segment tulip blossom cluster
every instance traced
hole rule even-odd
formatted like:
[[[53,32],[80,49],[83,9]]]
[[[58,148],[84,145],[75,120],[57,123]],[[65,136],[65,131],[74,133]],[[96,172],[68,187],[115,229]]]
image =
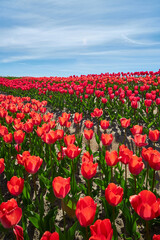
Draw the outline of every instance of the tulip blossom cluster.
[[[82,235],[91,240],[97,239],[110,240],[118,234],[115,223],[118,213],[122,215],[126,222],[124,237],[135,237],[139,228],[132,227],[135,215],[133,211],[137,213],[139,217],[147,221],[153,220],[153,227],[156,223],[155,218],[160,217],[160,201],[157,194],[155,171],[160,171],[159,133],[160,135],[159,120],[160,94],[159,90],[160,78],[160,71],[156,72],[145,72],[91,75],[71,76],[67,78],[52,77],[48,78],[32,78],[26,77],[13,80],[0,79],[0,86],[2,91],[11,92],[23,95],[27,93],[29,97],[15,97],[11,95],[0,95],[0,141],[1,145],[0,168],[0,174],[5,186],[0,184],[0,228],[5,233],[7,228],[14,233],[17,240],[27,239],[27,228],[30,223],[39,230],[41,240],[49,239],[74,238],[77,230]],[[124,128],[125,138],[123,142],[117,142],[116,134],[113,132],[114,128]],[[63,214],[64,226],[59,228],[56,214]],[[61,115],[49,112],[47,104],[62,111]],[[66,215],[74,218],[75,223],[72,230],[66,220]],[[154,234],[152,239],[159,239],[159,235]],[[132,134],[132,138],[127,137],[128,133]],[[12,195],[15,199],[8,199]],[[7,190],[5,194],[3,187]],[[30,98],[34,95],[35,99]],[[57,203],[61,203],[61,207]]]

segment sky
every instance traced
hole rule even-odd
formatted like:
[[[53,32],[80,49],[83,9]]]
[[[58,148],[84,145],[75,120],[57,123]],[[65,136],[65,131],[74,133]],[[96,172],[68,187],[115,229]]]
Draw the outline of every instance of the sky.
[[[37,77],[48,76],[62,76],[66,77],[72,75],[80,76],[81,75],[120,72],[151,71],[158,71],[160,67],[160,1],[158,0],[95,0],[0,0],[0,76],[33,76]]]

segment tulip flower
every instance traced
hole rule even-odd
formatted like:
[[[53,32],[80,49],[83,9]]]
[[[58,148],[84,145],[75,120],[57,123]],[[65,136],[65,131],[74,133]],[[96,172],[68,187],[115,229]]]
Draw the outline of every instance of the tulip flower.
[[[18,224],[21,219],[22,215],[22,209],[18,207],[16,200],[12,198],[13,199],[11,199],[6,202],[2,202],[0,206],[0,221],[4,228],[9,228],[13,227]]]
[[[103,110],[101,109],[95,108],[93,112],[92,114],[91,112],[91,117],[96,118],[94,117],[100,118],[103,114]]]
[[[93,136],[93,132],[94,133],[92,129],[88,130],[85,129],[84,131],[84,135],[87,140],[91,140]]]
[[[99,163],[95,163],[94,165],[94,163],[90,161],[91,162],[83,162],[81,166],[81,174],[82,174],[84,178],[89,179],[90,179],[95,176],[98,164]]]
[[[113,139],[113,135],[111,134],[104,134],[104,132],[101,136],[101,140],[103,145],[106,146],[108,146],[112,143]]]
[[[13,138],[12,135],[12,133],[8,133],[10,134],[7,134],[3,136],[3,140],[7,143],[11,143]]]
[[[74,118],[74,122],[75,124],[79,124],[81,122],[82,118],[82,113],[77,113],[76,111]]]
[[[154,234],[152,240],[160,240],[160,235],[158,235]]]
[[[119,160],[124,164],[128,164],[133,154],[134,153],[130,150],[129,150],[124,144],[120,146],[119,149]]]
[[[134,175],[138,175],[144,168],[144,163],[142,162],[142,158],[140,157],[135,156],[137,155],[133,155],[131,158],[130,162],[129,163],[129,171]]]
[[[71,145],[68,145],[66,150],[65,153],[70,159],[74,159],[75,158],[80,154],[81,150],[81,149],[73,144],[69,144]]]
[[[105,120],[101,120],[100,123],[102,129],[104,130],[108,129],[109,125],[109,121]]]
[[[59,130],[55,130],[55,135],[56,133],[57,140],[59,140],[63,139],[64,135],[64,133],[63,129],[57,129]]]
[[[4,159],[2,158],[0,158],[0,175],[4,170],[5,168],[4,163]]]
[[[146,190],[143,190],[137,195],[130,196],[129,200],[133,208],[138,215],[142,218],[147,221],[151,220],[159,216],[160,214],[160,199],[157,199],[155,195],[150,191]]]
[[[143,126],[135,125],[129,130],[132,132],[132,135],[141,134],[142,134],[143,130]]]
[[[93,162],[93,155],[89,155],[91,154],[89,152],[85,152],[82,157],[82,163],[85,162]]]
[[[152,130],[154,131],[150,130],[149,131],[149,139],[153,142],[157,142],[159,140],[160,132],[157,130]]]
[[[26,159],[24,163],[25,169],[28,173],[33,174],[35,174],[39,169],[42,164],[43,160],[38,156],[30,156],[27,158]]]
[[[160,170],[160,152],[156,150],[152,150],[154,151],[150,151],[150,156],[149,154],[148,162],[151,168],[152,168],[157,171],[158,170]]]
[[[48,231],[46,231],[42,236],[40,240],[59,240],[59,234],[57,232],[51,233]]]
[[[98,219],[94,224],[90,226],[91,234],[91,238],[90,236],[89,240],[111,240],[113,235],[113,231],[111,223],[109,219],[106,219],[102,220]]]
[[[11,194],[15,196],[17,196],[21,194],[23,190],[24,184],[24,179],[20,178],[22,177],[18,178],[17,176],[13,176],[10,180],[10,181],[7,182],[7,187],[10,193]]]
[[[56,131],[52,130],[51,129],[48,133],[44,133],[41,137],[44,142],[48,144],[54,144],[57,140],[57,135]]]
[[[81,198],[79,199],[76,206],[76,216],[79,222],[82,227],[86,227],[92,224],[93,223],[96,211],[97,204],[94,201],[90,196],[85,196],[87,197]]]
[[[17,225],[15,227],[14,225],[13,231],[16,237],[16,240],[23,240],[24,238],[23,234],[24,236],[23,232],[23,228],[21,226]]]
[[[122,118],[120,119],[121,125],[123,128],[128,128],[126,127],[130,126],[130,119]]]
[[[105,158],[106,162],[108,166],[114,166],[118,163],[119,159],[118,160],[118,155],[117,151],[111,151],[113,152],[106,151]]]
[[[55,177],[52,183],[53,190],[56,197],[61,199],[65,198],[65,197],[69,192],[71,187],[70,186],[70,177],[68,178],[64,178],[60,176],[56,177]]]
[[[93,122],[89,121],[91,120],[87,120],[84,122],[85,126],[85,127],[89,129],[93,127]]]
[[[123,188],[119,187],[113,183],[110,183],[106,189],[105,190],[105,197],[108,203],[113,206],[115,207],[116,206],[122,201],[123,195]]]
[[[17,158],[18,164],[23,165],[24,167],[26,159],[30,156],[31,156],[29,152],[30,151],[25,151],[21,154],[23,155],[19,154],[17,154]]]
[[[144,146],[149,145],[145,142],[146,140],[147,135],[145,134],[146,135],[136,134],[134,137],[134,139],[130,138],[135,142],[135,145],[139,147],[139,148]]]
[[[68,146],[71,144],[74,144],[76,139],[74,134],[72,135],[65,135],[64,140],[65,145]]]
[[[21,144],[24,140],[25,134],[22,130],[17,130],[19,131],[15,131],[14,134],[14,139],[17,144]]]

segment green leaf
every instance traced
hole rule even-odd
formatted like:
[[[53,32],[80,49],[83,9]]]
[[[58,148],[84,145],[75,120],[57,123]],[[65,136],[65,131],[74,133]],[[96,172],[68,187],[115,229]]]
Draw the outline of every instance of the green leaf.
[[[40,215],[39,215],[36,213],[34,213],[34,216],[29,216],[28,218],[33,225],[39,230],[41,229],[40,226]]]
[[[59,234],[60,240],[65,240],[65,236],[64,235],[60,229],[56,224],[55,226],[56,232]]]
[[[96,141],[98,145],[100,144],[100,140],[98,135],[95,133],[95,135]]]
[[[67,233],[67,239],[70,240],[74,240],[75,238],[75,232],[77,227],[78,221],[76,221],[71,228],[70,227]]]
[[[103,180],[97,178],[97,179],[92,180],[101,188],[103,189],[101,190],[105,190],[104,184]]]

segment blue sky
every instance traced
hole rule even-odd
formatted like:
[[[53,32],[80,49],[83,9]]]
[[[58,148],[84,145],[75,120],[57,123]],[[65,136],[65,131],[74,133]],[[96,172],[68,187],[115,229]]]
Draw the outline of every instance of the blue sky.
[[[65,76],[87,74],[97,74],[109,72],[147,71],[157,71],[160,67],[160,0],[136,0],[132,1],[128,0],[40,0],[0,0],[0,75],[5,76]]]

